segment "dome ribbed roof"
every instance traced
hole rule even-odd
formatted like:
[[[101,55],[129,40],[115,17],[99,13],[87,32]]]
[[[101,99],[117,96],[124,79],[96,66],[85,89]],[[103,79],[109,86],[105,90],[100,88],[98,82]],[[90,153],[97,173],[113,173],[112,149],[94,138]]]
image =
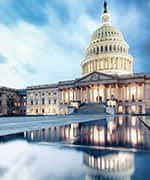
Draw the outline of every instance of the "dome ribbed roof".
[[[106,26],[102,26],[95,31],[92,36],[91,41],[91,42],[94,41],[98,40],[101,41],[115,40],[119,39],[118,40],[124,41],[124,38],[121,32],[116,28],[112,26],[108,25]]]

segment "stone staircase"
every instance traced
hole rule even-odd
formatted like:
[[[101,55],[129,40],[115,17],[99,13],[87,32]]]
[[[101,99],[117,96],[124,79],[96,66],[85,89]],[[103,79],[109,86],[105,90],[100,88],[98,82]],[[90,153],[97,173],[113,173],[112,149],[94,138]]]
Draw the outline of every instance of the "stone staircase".
[[[74,113],[77,114],[105,114],[106,113],[106,109],[104,105],[102,104],[95,103],[91,104],[84,104],[79,107],[79,109],[76,109]]]

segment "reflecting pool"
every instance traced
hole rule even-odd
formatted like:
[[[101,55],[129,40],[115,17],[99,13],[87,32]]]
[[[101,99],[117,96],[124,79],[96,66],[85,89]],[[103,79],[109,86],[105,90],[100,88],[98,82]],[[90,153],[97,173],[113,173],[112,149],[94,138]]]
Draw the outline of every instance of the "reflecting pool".
[[[130,179],[137,180],[150,179],[150,168],[149,164],[150,160],[150,130],[136,117],[124,117],[120,116],[113,119],[106,119],[83,123],[79,123],[55,127],[51,127],[46,129],[40,129],[33,131],[29,131],[7,136],[0,137],[0,179],[5,180],[72,180],[76,179],[79,180],[102,180],[108,179],[115,180],[126,180]]]

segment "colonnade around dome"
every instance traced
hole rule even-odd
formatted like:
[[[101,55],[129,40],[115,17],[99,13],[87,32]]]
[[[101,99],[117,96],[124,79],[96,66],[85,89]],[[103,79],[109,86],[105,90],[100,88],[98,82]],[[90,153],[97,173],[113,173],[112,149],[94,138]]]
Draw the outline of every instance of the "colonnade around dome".
[[[89,74],[94,71],[101,72],[109,74],[131,74],[132,70],[132,60],[128,58],[116,55],[113,54],[113,56],[109,55],[109,57],[98,57],[98,60],[97,57],[96,57],[92,59],[89,58],[82,66],[82,74],[85,75]]]
[[[128,51],[129,50],[125,47],[123,47],[119,45],[104,45],[98,46],[99,45],[95,46],[94,46],[88,49],[87,49],[86,53],[86,57],[90,57],[90,56],[102,54],[107,53],[120,53],[126,55],[127,55]]]

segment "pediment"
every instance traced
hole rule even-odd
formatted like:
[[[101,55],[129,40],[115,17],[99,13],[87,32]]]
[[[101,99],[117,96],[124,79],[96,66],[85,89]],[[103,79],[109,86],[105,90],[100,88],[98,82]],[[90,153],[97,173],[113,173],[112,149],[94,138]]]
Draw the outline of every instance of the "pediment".
[[[97,72],[93,72],[95,73],[92,73],[78,80],[78,83],[85,82],[91,81],[89,82],[96,81],[111,80],[114,78],[110,75],[105,74]]]

